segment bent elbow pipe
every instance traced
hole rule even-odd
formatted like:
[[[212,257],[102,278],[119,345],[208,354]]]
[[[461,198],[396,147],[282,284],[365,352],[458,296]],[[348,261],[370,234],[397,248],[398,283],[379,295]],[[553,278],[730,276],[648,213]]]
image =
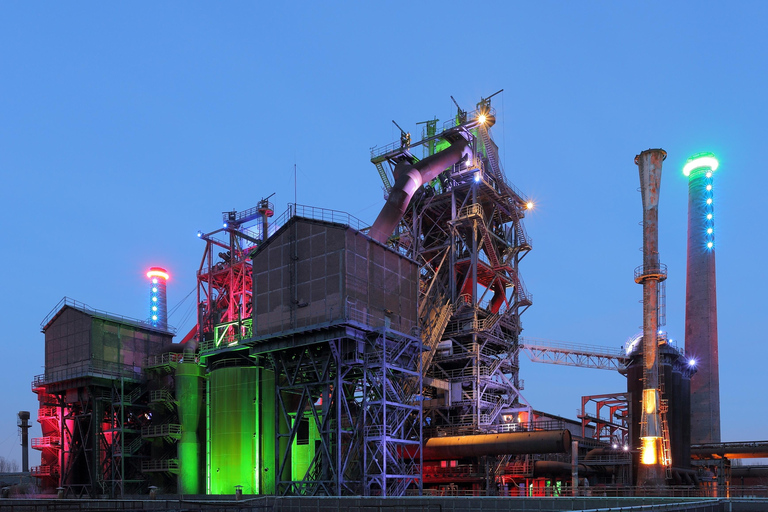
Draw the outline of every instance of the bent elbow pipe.
[[[462,139],[449,147],[410,166],[404,166],[397,177],[395,183],[390,192],[388,199],[370,230],[369,235],[375,240],[381,243],[385,243],[403,216],[413,196],[423,183],[431,181],[447,168],[461,161],[463,155],[468,142]]]

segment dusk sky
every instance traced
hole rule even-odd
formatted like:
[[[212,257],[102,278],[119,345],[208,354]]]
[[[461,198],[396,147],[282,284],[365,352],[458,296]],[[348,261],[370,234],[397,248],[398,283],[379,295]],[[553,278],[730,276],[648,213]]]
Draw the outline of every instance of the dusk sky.
[[[694,152],[711,151],[720,159],[714,187],[719,320],[722,440],[768,440],[766,300],[768,238],[764,223],[768,102],[768,2],[444,2],[280,2],[43,3],[3,2],[0,6],[0,190],[3,282],[0,309],[4,335],[0,360],[0,456],[21,462],[15,413],[28,409],[36,420],[37,401],[29,383],[44,370],[44,339],[39,324],[64,295],[102,310],[136,318],[147,318],[148,289],[144,273],[153,264],[169,269],[168,302],[171,310],[193,291],[204,246],[195,233],[220,228],[223,210],[246,210],[271,193],[278,216],[297,195],[298,203],[345,211],[371,224],[384,203],[381,180],[370,160],[370,147],[394,142],[400,136],[391,119],[420,139],[422,121],[455,115],[451,94],[467,111],[493,92],[498,123],[492,129],[508,179],[537,203],[525,222],[534,246],[519,268],[535,303],[523,316],[524,336],[617,348],[641,328],[641,287],[633,282],[633,269],[642,263],[641,199],[635,155],[649,147],[666,149],[660,204],[660,257],[668,266],[666,331],[682,344],[684,332],[687,183],[681,167]],[[521,355],[525,398],[537,409],[575,419],[581,395],[626,391],[626,379],[614,372],[531,363]],[[169,319],[182,336],[194,325],[192,296]],[[38,464],[39,452],[31,451],[30,465]],[[42,435],[36,421],[30,436]]]

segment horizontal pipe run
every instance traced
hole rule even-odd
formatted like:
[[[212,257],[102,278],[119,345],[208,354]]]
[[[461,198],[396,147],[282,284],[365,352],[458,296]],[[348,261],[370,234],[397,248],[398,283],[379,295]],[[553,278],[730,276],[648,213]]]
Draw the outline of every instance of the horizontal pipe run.
[[[560,431],[516,432],[507,433],[444,437],[435,437],[425,441],[423,455],[424,460],[444,460],[483,456],[536,454],[541,453],[565,453],[571,446],[571,433],[567,430]]]

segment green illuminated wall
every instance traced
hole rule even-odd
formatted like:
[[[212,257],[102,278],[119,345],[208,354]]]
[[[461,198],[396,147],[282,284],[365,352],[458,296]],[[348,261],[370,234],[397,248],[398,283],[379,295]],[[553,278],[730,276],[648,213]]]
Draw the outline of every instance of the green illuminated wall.
[[[199,365],[193,362],[178,363],[176,374],[176,398],[178,402],[178,412],[182,429],[181,438],[178,444],[178,456],[180,468],[178,479],[178,494],[198,494],[202,492],[201,482],[202,468],[201,458],[203,451],[200,446],[203,439],[198,433],[200,424],[203,386],[202,369]]]
[[[291,455],[292,480],[303,480],[310,465],[315,455],[315,451],[316,443],[320,438],[313,416],[309,413],[305,412],[304,421],[307,421],[308,431],[308,437],[303,439],[300,435],[293,439]]]
[[[235,485],[241,485],[244,494],[258,494],[261,470],[258,463],[259,457],[259,440],[258,417],[259,389],[258,385],[260,369],[256,367],[225,367],[212,370],[210,374],[209,434],[210,440],[210,494],[235,494]]]
[[[259,394],[260,402],[259,414],[260,422],[260,449],[261,481],[260,488],[262,494],[276,494],[276,487],[277,468],[275,466],[275,449],[276,445],[275,420],[276,413],[275,392],[275,379],[273,370],[261,370],[261,378]]]

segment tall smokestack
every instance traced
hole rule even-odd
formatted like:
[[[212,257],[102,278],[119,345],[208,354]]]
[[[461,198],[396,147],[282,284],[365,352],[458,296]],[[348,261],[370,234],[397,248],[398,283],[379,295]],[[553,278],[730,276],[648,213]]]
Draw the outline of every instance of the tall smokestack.
[[[718,349],[713,197],[713,175],[719,164],[712,153],[700,153],[690,158],[682,171],[689,180],[686,296],[685,337],[686,352],[692,355],[696,363],[697,371],[691,379],[691,444],[716,443],[721,442],[720,419]]]
[[[665,479],[662,464],[663,456],[659,388],[658,337],[659,319],[659,282],[666,279],[666,266],[660,263],[658,248],[658,210],[662,165],[667,153],[661,149],[649,149],[636,156],[635,161],[639,168],[643,209],[643,265],[635,269],[635,281],[643,286],[643,387],[641,427],[640,437],[642,442],[641,459],[638,474],[638,485],[657,487],[663,485]]]
[[[166,292],[167,282],[169,275],[165,269],[158,267],[151,267],[146,275],[150,280],[150,298],[149,302],[150,316],[150,324],[153,326],[163,330],[167,330],[167,299]]]
[[[30,426],[29,422],[30,416],[30,411],[18,411],[18,425],[21,432],[22,460],[22,472],[29,472],[29,442],[28,433]]]

